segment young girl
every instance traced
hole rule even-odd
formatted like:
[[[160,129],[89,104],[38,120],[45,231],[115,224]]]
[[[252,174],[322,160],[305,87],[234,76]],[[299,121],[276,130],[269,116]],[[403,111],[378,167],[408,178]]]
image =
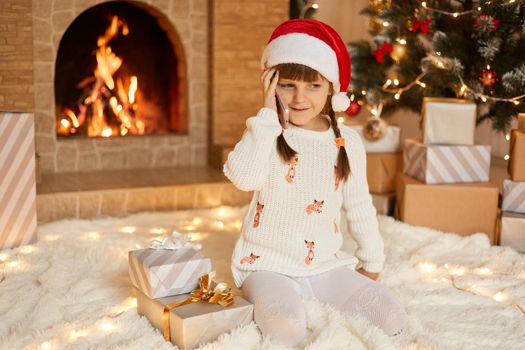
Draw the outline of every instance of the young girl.
[[[346,48],[336,31],[324,23],[313,20],[288,20],[274,30],[262,58],[263,71],[261,78],[263,87],[264,107],[246,122],[247,128],[242,138],[229,155],[223,171],[239,190],[255,191],[233,253],[232,270],[236,285],[242,289],[246,298],[254,304],[254,318],[262,332],[269,335],[275,341],[289,346],[298,345],[306,336],[306,318],[301,298],[314,297],[345,312],[361,314],[390,335],[398,335],[405,328],[406,314],[402,305],[377,280],[384,263],[384,244],[378,230],[378,223],[367,185],[365,152],[359,135],[351,129],[337,123],[334,112],[346,110],[350,104],[346,92],[350,79],[350,59]],[[343,238],[339,228],[341,208],[345,210],[351,233],[359,246],[354,256],[340,250]],[[289,120],[283,129],[277,116],[276,93],[280,94],[283,103],[289,110]]]

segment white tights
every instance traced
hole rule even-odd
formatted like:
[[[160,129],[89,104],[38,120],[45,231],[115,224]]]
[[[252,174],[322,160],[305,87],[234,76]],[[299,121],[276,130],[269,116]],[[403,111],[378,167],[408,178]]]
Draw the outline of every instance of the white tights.
[[[398,300],[382,285],[345,266],[317,275],[309,277],[291,277],[268,271],[253,272],[246,279],[242,285],[242,289],[247,300],[254,304],[254,318],[262,333],[270,335],[273,341],[289,346],[293,346],[299,343],[306,335],[306,315],[302,302],[302,297],[313,297],[324,303],[332,305],[344,312],[361,314],[389,335],[397,335],[404,329],[407,316],[404,308]]]

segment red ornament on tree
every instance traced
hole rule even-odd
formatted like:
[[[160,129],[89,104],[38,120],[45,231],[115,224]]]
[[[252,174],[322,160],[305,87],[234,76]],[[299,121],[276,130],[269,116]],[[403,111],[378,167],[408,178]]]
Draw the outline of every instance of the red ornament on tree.
[[[372,53],[375,57],[377,62],[383,64],[384,62],[384,54],[386,53],[390,54],[393,50],[393,46],[387,42],[385,40],[378,49],[372,51]]]
[[[492,30],[496,30],[498,28],[500,21],[488,15],[483,14],[476,18],[474,20],[474,27],[475,29],[479,29],[482,25],[484,23],[488,24]]]
[[[423,20],[415,20],[412,24],[410,30],[415,33],[416,33],[419,29],[422,34],[426,34],[429,32],[432,21],[431,18],[427,18]]]
[[[497,78],[497,75],[495,71],[490,69],[483,69],[479,78],[483,85],[489,87],[493,86],[496,82]]]
[[[353,100],[350,103],[350,105],[346,111],[346,114],[350,116],[355,116],[360,112],[361,108],[361,107],[357,101]]]

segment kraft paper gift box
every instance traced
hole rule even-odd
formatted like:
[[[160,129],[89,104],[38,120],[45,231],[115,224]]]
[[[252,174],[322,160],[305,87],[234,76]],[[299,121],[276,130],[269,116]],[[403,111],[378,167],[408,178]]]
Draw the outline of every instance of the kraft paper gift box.
[[[525,213],[525,181],[517,182],[506,179],[503,182],[503,193],[502,210],[520,213]]]
[[[0,250],[37,242],[37,224],[36,201],[34,127],[34,117],[32,113],[0,112]]]
[[[368,154],[366,155],[367,163],[367,179],[370,192],[376,194],[383,194],[393,192],[395,191],[395,181],[397,172],[401,171],[403,166],[402,164],[403,160],[401,151],[397,153],[384,153]]]
[[[424,144],[414,140],[406,139],[404,144],[403,161],[403,173],[420,180],[428,184],[449,183],[478,182],[484,182],[489,181],[491,149],[491,146],[485,145],[466,146],[452,145],[434,145]]]
[[[377,214],[384,215],[391,215],[393,214],[395,199],[395,191],[387,194],[371,194],[374,207],[376,208]]]
[[[397,179],[396,200],[396,218],[411,225],[423,226],[447,232],[457,233],[461,235],[469,235],[475,233],[483,233],[487,234],[492,244],[497,244],[496,227],[498,212],[499,187],[495,184],[488,182],[473,183],[428,185],[418,180],[400,173]]]
[[[187,293],[198,287],[199,279],[202,275],[211,272],[211,260],[192,248],[183,248],[176,250],[158,249],[146,248],[148,249],[135,250],[129,252],[129,273],[132,284],[150,298],[158,298],[180,294]]]
[[[384,136],[380,139],[373,141],[371,141],[365,138],[363,132],[364,124],[350,124],[348,126],[357,132],[360,136],[363,142],[364,148],[367,153],[387,153],[398,152],[400,147],[400,127],[396,126],[390,125],[386,128]]]
[[[423,101],[421,122],[422,128],[423,142],[427,144],[473,145],[476,125],[476,111],[477,105],[468,100],[449,98],[432,98],[426,97]]]
[[[166,321],[163,321],[164,306],[181,301],[190,296],[190,294],[180,295],[156,299],[152,299],[141,292],[137,290],[137,308],[138,314],[146,316],[154,327],[163,331],[164,323],[169,321],[169,339],[164,338],[170,341],[182,349],[190,349],[195,347],[200,344],[210,342],[215,340],[222,334],[230,331],[239,326],[249,324],[253,319],[253,305],[244,299],[238,296],[234,296],[234,304],[229,306],[223,306],[216,304],[212,304],[202,301],[173,308],[169,312],[169,316]]]
[[[500,246],[508,246],[513,248],[519,252],[525,253],[525,214],[521,214],[508,212],[504,212],[501,218],[500,231]]]
[[[513,181],[525,181],[525,131],[515,129],[511,131],[511,137],[509,147],[509,156],[508,171],[510,176]]]

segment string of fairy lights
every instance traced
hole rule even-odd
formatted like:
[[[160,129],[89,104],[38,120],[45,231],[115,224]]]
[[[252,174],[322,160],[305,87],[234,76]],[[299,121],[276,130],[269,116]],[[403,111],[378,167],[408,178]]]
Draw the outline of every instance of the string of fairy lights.
[[[501,97],[489,95],[485,93],[477,91],[466,83],[460,74],[455,74],[459,87],[457,92],[457,96],[470,96],[474,99],[484,103],[489,102],[505,102],[519,105],[525,97],[525,93],[510,97]],[[403,93],[415,87],[425,88],[426,84],[422,81],[426,74],[424,69],[415,79],[407,83],[401,87],[398,79],[387,79],[381,89],[382,92],[393,95],[395,100],[399,100]],[[482,7],[478,6],[474,9],[463,11],[445,11],[428,5],[426,1],[421,1],[421,9],[424,11],[437,13],[455,18],[465,15],[476,13],[481,13]],[[430,58],[430,62],[436,67],[450,72],[450,60],[441,56],[441,52],[432,52],[426,56]],[[522,3],[523,1],[510,0],[508,1],[499,3],[493,5],[500,6],[509,6]],[[404,46],[407,42],[405,38],[401,37],[398,26],[398,35],[394,42]],[[380,106],[373,106],[370,110],[374,116],[379,116]],[[392,24],[386,20],[382,22],[383,27],[390,27]],[[506,133],[505,137],[508,142],[510,139],[510,135]],[[366,96],[366,89],[361,91],[362,96]],[[507,153],[504,157],[505,160],[510,159]],[[490,65],[486,65],[487,70],[490,70]],[[488,5],[492,2],[488,1],[484,3]],[[474,2],[479,4],[479,1]]]
[[[65,324],[65,330],[53,330],[54,336],[41,335],[45,340],[35,341],[39,344],[29,348],[43,350],[50,350],[66,348],[77,342],[82,342],[89,337],[98,337],[102,335],[109,335],[116,332],[123,332],[121,316],[136,309],[137,305],[136,297],[131,295],[101,312],[98,319],[83,324],[69,323]],[[181,218],[176,226],[177,230],[184,233],[190,239],[197,242],[203,241],[209,233],[229,232],[239,232],[242,226],[242,220],[238,219],[239,212],[236,208],[226,207],[217,207],[210,210],[209,215]],[[42,233],[38,235],[40,241],[44,242],[44,246],[28,245],[0,252],[0,284],[9,283],[9,279],[18,280],[22,274],[31,274],[35,261],[39,259],[39,255],[47,244],[66,238],[63,234]],[[131,235],[135,250],[148,247],[152,240],[159,239],[171,231],[174,227],[144,227],[128,225],[125,226],[116,226],[109,231],[103,230],[92,231],[77,235],[75,239],[87,242],[103,241],[108,235],[115,234]],[[145,244],[134,243],[136,241],[145,242]],[[127,256],[127,252],[123,252],[122,256]]]
[[[421,7],[430,12],[434,12],[450,16],[456,18],[463,15],[471,14],[475,12],[479,12],[483,9],[479,6],[475,9],[463,11],[456,11],[452,12],[439,9],[428,6],[426,1],[422,1],[421,6]],[[506,6],[513,5],[517,3],[520,3],[520,1],[512,0],[508,0],[510,1],[500,3],[494,5],[501,6]],[[491,0],[484,3],[487,4],[491,4]],[[479,3],[479,1],[474,1],[474,3]]]
[[[440,265],[427,261],[423,261],[414,265],[419,274],[419,280],[424,283],[448,286],[464,293],[486,297],[504,306],[514,308],[525,316],[525,305],[521,305],[513,295],[525,282],[525,270],[518,272],[515,266],[510,272],[492,270],[486,266],[476,267],[470,267],[452,263],[447,263]],[[90,325],[71,327],[44,341],[40,340],[39,349],[51,350],[60,348],[67,343],[73,343],[102,332],[108,334],[121,330],[120,316],[136,308],[136,297],[129,296],[118,304],[108,308],[106,313]],[[206,231],[213,232],[239,232],[242,226],[242,222],[238,217],[238,212],[235,208],[227,207],[218,207],[211,210],[208,216],[201,215],[181,220],[177,229],[189,236],[192,241],[202,241],[207,235]],[[2,277],[0,283],[4,283],[9,280],[12,275],[18,275],[22,273],[29,273],[32,265],[31,254],[38,254],[41,247],[29,245],[0,253],[0,264],[3,269]],[[146,242],[150,241],[151,237],[159,238],[158,235],[163,235],[170,232],[171,228],[165,227],[141,227],[129,225],[115,227],[110,231],[119,234],[130,235]],[[77,239],[96,242],[102,240],[108,232],[94,231],[79,235]],[[61,234],[42,234],[40,240],[47,242],[51,242],[64,238]],[[135,248],[140,249],[144,247],[139,244],[135,244]],[[501,278],[508,279],[501,283]]]
[[[472,276],[484,277],[488,277],[492,276],[496,279],[502,276],[515,278],[518,280],[525,280],[525,272],[515,274],[503,272],[495,272],[486,267],[481,267],[472,269],[459,265],[454,265],[446,263],[440,266],[427,261],[418,264],[418,268],[422,274],[421,278],[426,282],[442,284],[447,284],[460,291],[474,295],[490,297],[497,302],[504,303],[508,306],[515,308],[525,316],[525,306],[521,305],[519,302],[503,289],[499,289],[495,292],[489,288],[477,285],[476,283],[472,283],[465,287],[460,286],[458,282],[458,278],[464,278]],[[516,285],[523,285],[525,282],[520,282]]]
[[[483,102],[492,101],[507,102],[519,105],[521,99],[525,98],[525,94],[505,98],[501,97],[493,96],[478,92],[474,89],[466,84],[460,74],[455,74],[461,86],[457,92],[458,96],[464,96],[468,93],[476,99],[480,100]],[[426,87],[425,83],[421,81],[426,74],[424,71],[412,81],[402,87],[398,87],[399,83],[397,79],[389,79],[382,85],[382,91],[393,95],[394,99],[399,100],[402,94],[415,86]],[[480,12],[483,9],[479,6],[475,9],[465,11],[455,12],[446,11],[428,6],[424,0],[421,4],[421,8],[430,12],[435,12],[455,18],[460,16],[476,12]],[[431,62],[440,69],[447,69],[447,59],[442,57],[440,52],[433,52],[431,55]],[[502,6],[506,6],[513,5],[521,1],[509,0],[508,2],[500,3],[495,5]],[[395,41],[402,45],[406,45],[406,39],[402,38],[398,36]],[[384,21],[382,26],[387,27],[391,26],[391,23]],[[490,69],[490,65],[487,65],[487,69]],[[393,83],[394,87],[390,87]],[[489,4],[490,2],[485,3]]]

